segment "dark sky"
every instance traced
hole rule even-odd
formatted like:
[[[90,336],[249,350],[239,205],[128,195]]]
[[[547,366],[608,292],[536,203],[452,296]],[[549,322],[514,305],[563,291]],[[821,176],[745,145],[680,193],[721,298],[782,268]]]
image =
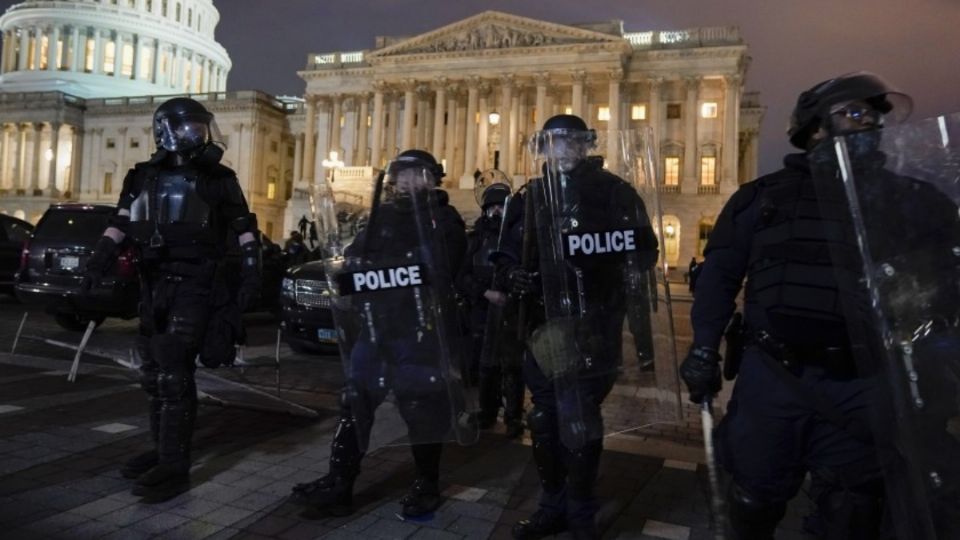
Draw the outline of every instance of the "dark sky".
[[[552,0],[546,3],[518,0],[214,0],[222,15],[217,35],[235,63],[228,82],[230,90],[258,88],[272,93],[302,95],[304,84],[295,73],[304,66],[307,53],[371,48],[375,35],[404,35],[424,32],[486,10],[496,10],[562,23],[623,19],[628,31],[675,29],[699,26],[739,25],[753,58],[747,80],[747,90],[760,90],[762,102],[769,107],[762,130],[761,171],[774,170],[789,147],[784,136],[788,115],[798,92],[817,82],[848,71],[872,70],[915,98],[915,118],[960,110],[960,0]],[[0,0],[0,10],[17,3],[13,0]]]

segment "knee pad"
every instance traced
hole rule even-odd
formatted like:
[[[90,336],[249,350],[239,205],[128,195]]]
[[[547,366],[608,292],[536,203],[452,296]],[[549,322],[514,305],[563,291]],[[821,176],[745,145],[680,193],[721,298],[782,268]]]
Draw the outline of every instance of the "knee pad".
[[[158,394],[160,398],[166,401],[179,401],[186,397],[191,386],[189,376],[185,373],[161,373],[158,378]]]
[[[555,435],[557,428],[556,421],[557,421],[555,413],[540,406],[535,405],[527,416],[527,425],[531,432],[531,437],[543,439],[546,438],[551,438]]]
[[[728,501],[730,523],[737,538],[753,540],[771,540],[778,524],[783,517],[787,506],[785,501],[777,502],[766,500],[753,494],[735,483],[732,483],[727,497]]]
[[[159,383],[158,379],[159,373],[154,370],[141,369],[140,374],[140,383],[141,389],[151,397],[155,398],[159,397]]]
[[[192,318],[176,315],[172,315],[169,320],[166,329],[166,334],[176,336],[184,343],[186,347],[196,350],[199,346],[200,338],[203,334],[206,328],[207,321],[197,321]]]
[[[162,373],[173,373],[187,371],[192,371],[195,364],[195,353],[191,356],[191,351],[187,344],[181,336],[173,334],[161,334],[152,337],[150,345],[152,356]]]
[[[451,413],[449,404],[442,402],[438,399],[405,399],[398,396],[397,405],[402,417],[407,424],[411,440],[415,444],[442,441],[448,436],[451,426]]]

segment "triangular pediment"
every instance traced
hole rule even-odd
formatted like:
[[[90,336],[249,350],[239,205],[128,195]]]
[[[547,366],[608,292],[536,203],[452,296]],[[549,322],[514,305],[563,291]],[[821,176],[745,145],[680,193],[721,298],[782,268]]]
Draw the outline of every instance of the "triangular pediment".
[[[593,44],[624,43],[622,37],[580,28],[523,17],[495,11],[487,11],[426,33],[406,39],[398,43],[369,53],[369,57],[386,57],[422,54],[514,49],[576,44]]]

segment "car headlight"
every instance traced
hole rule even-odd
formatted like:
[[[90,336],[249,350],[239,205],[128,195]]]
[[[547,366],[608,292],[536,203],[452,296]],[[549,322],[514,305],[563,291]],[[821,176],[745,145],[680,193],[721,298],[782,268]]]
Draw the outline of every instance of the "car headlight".
[[[285,277],[282,281],[282,295],[290,299],[295,299],[295,282],[293,278]]]

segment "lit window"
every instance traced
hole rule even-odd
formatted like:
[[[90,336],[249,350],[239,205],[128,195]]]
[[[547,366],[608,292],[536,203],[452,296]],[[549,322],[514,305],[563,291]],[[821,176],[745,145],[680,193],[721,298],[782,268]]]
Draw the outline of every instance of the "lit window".
[[[59,39],[56,44],[57,60],[56,64],[54,68],[58,70],[67,64],[64,55],[64,48],[65,44],[63,39]]]
[[[718,112],[718,104],[715,102],[704,102],[701,106],[701,118],[717,118]]]
[[[573,114],[573,110],[571,106],[568,106],[564,108],[565,114]]]
[[[339,125],[342,129],[345,125],[345,116],[343,115],[342,114],[339,118]],[[416,125],[416,122],[413,123]]]
[[[121,72],[123,76],[131,77],[133,73],[134,49],[133,45],[130,43],[124,43],[122,50],[122,55]]]
[[[680,157],[665,157],[664,178],[664,182],[666,186],[675,186],[679,185]]]
[[[598,107],[598,111],[597,118],[598,121],[610,121],[610,111],[609,107],[602,106]]]
[[[106,172],[104,176],[103,194],[111,194],[112,192],[113,176],[113,172]]]
[[[701,186],[712,186],[716,185],[716,157],[710,156],[710,157],[701,157]]]
[[[103,72],[109,75],[112,75],[114,71],[116,52],[115,43],[111,41],[106,43],[104,49]]]
[[[49,39],[46,35],[41,38],[41,47],[39,65],[38,69],[43,70],[47,69],[49,54]]]
[[[267,197],[270,201],[271,200],[275,199],[276,195],[276,183],[274,182],[270,182],[267,186]]]
[[[151,47],[143,47],[141,50],[141,60],[139,77],[142,79],[150,79],[152,75],[153,57],[154,59],[153,50]]]
[[[86,72],[91,72],[94,70],[95,52],[95,41],[92,39],[87,39],[85,49],[86,50],[85,57],[85,61],[84,68]]]
[[[631,113],[631,120],[646,120],[647,116],[646,113],[646,105],[640,104],[636,104],[632,106]]]
[[[667,105],[667,119],[681,119],[681,105],[677,103],[672,103]]]
[[[371,127],[372,125],[372,117],[371,115],[367,115],[366,121],[366,125],[367,127]]]

